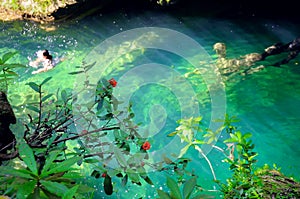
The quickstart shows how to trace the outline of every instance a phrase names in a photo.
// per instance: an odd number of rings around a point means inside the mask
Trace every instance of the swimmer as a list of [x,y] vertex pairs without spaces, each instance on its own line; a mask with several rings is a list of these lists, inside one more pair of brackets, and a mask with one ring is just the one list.
[[280,65],[285,64],[286,64],[291,60],[295,58],[296,58],[300,51],[300,38],[297,38],[292,41],[286,44],[281,43],[277,43],[265,49],[265,50],[261,55],[261,60],[265,60],[266,57],[273,55],[282,54],[280,53],[288,52],[288,54],[287,58],[284,59],[273,64],[271,65],[273,66],[280,67]]
[[[216,53],[218,57],[216,64],[222,75],[231,75],[232,73],[239,72],[244,73],[244,71],[248,71],[255,63],[256,62],[262,59],[262,56],[258,53],[250,53],[240,57],[231,59],[226,58],[226,45],[223,43],[218,43],[214,44],[213,49]],[[261,66],[256,69],[262,70],[265,67]]]
[[28,64],[34,68],[38,68],[41,62],[43,66],[44,67],[32,72],[32,74],[36,74],[38,73],[47,71],[53,68],[54,68],[52,57],[52,55],[50,55],[48,49],[47,51],[46,49],[42,51],[40,50],[36,52],[37,56],[37,59],[34,61],[32,61]]
[[[257,61],[261,60],[261,55],[258,53],[251,53],[235,58],[228,59],[226,56],[226,46],[224,43],[218,42],[213,45],[213,49],[216,53],[217,57],[217,60],[210,64],[216,64],[218,71],[223,77],[223,78],[228,79],[237,74],[244,75],[253,73],[263,69],[265,67],[261,65],[260,67],[252,68],[252,67]],[[186,78],[193,74],[202,74],[204,71],[204,69],[199,70],[198,68],[190,72],[189,72],[184,75]],[[201,65],[206,65],[206,63],[204,63],[200,62]]]

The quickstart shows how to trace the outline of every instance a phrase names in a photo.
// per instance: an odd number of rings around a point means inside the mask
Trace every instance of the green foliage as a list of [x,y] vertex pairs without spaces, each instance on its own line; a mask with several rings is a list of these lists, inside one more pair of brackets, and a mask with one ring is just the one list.
[[76,179],[82,178],[81,174],[72,167],[83,158],[82,157],[74,156],[68,158],[64,157],[57,163],[57,156],[63,156],[63,151],[58,150],[54,150],[50,152],[41,159],[25,142],[20,143],[18,148],[21,160],[25,163],[21,167],[16,169],[9,166],[1,166],[0,172],[1,180],[0,192],[4,191],[4,195],[10,195],[19,199],[26,198],[61,198],[65,199],[74,197],[79,198],[87,198],[82,193],[82,191],[87,192],[94,191],[90,188],[76,183]]
[[199,187],[197,184],[197,177],[195,177],[195,176],[184,182],[181,187],[180,187],[176,181],[168,176],[167,175],[167,179],[166,184],[170,191],[168,192],[163,191],[159,189],[157,189],[157,193],[158,193],[160,199],[190,199],[188,198],[195,199],[204,199],[213,198],[215,197],[207,195],[201,194],[199,194]]
[[202,117],[192,118],[194,117],[186,119],[182,119],[178,121],[179,125],[176,129],[176,131],[168,135],[169,136],[174,136],[176,135],[180,137],[181,141],[182,142],[186,142],[187,144],[186,146],[181,149],[179,156],[180,157],[184,156],[190,148],[194,148],[196,150],[204,157],[208,164],[212,173],[214,180],[217,180],[214,170],[214,169],[210,161],[206,155],[202,150],[200,147],[204,144],[211,144],[210,138],[208,142],[203,139],[205,137],[214,136],[213,139],[215,139],[215,135],[219,134],[221,130],[217,130],[216,133],[211,133],[211,131],[210,130],[206,130],[209,134],[199,136],[199,132],[200,133],[205,131],[200,127]]
[[[25,105],[28,117],[24,122],[26,128],[23,137],[28,146],[21,145],[18,151],[31,174],[42,180],[37,182],[43,186],[48,187],[54,191],[56,185],[56,187],[66,193],[76,193],[77,187],[71,187],[67,190],[57,182],[51,183],[44,181],[44,178],[61,173],[68,173],[66,170],[62,171],[59,169],[69,169],[75,164],[85,164],[85,166],[93,168],[92,176],[99,178],[101,173],[107,173],[104,182],[104,189],[106,194],[111,195],[114,191],[114,180],[120,179],[125,186],[129,182],[139,185],[146,183],[153,185],[152,181],[148,175],[146,169],[150,166],[157,167],[149,162],[148,152],[149,148],[144,149],[143,144],[147,142],[151,147],[151,142],[142,137],[138,132],[138,126],[133,122],[134,114],[131,109],[131,105],[124,110],[118,110],[119,101],[113,96],[113,87],[117,85],[111,83],[105,79],[101,79],[98,83],[96,91],[90,90],[91,93],[96,92],[95,102],[75,106],[76,115],[72,104],[77,101],[77,97],[83,90],[86,91],[92,88],[88,80],[84,82],[84,87],[77,92],[72,92],[65,90],[58,91],[55,95],[44,90],[44,85],[51,81],[51,76],[40,83],[32,82],[28,82],[27,84],[38,98],[37,102]],[[82,129],[74,129],[74,123],[81,124],[88,124]],[[58,166],[53,168],[53,162],[63,162],[62,167]],[[107,167],[110,162],[114,162],[118,164],[113,168]],[[27,153],[34,154],[23,158],[21,150]],[[83,74],[94,64],[86,66]],[[50,155],[54,151],[60,151],[55,155]],[[34,192],[45,191],[38,188]],[[73,161],[74,157],[80,157],[80,159]],[[67,143],[73,139],[72,145]],[[44,168],[50,168],[46,172]],[[80,73],[71,73],[76,75]],[[30,188],[29,192],[33,192]]]
[[228,146],[232,147],[232,152],[231,157],[226,159],[225,162],[229,163],[230,169],[234,172],[231,178],[227,179],[227,184],[221,184],[221,190],[224,195],[224,199],[239,198],[246,198],[244,199],[253,198],[298,198],[300,195],[300,184],[292,179],[287,177],[280,173],[276,166],[272,169],[267,165],[266,165],[261,168],[254,168],[257,161],[256,159],[257,153],[253,151],[255,146],[250,139],[252,135],[251,133],[247,133],[243,134],[229,123],[226,123],[227,127],[226,132],[229,132],[229,138],[223,142],[229,144]]
[[0,91],[7,92],[9,82],[19,76],[18,75],[14,70],[17,68],[24,67],[26,67],[25,65],[13,63],[8,63],[10,59],[12,59],[15,54],[16,56],[17,52],[7,52],[9,53],[5,53],[0,60]]
[[254,145],[249,138],[253,135],[250,133],[242,134],[238,129],[230,124],[232,120],[228,120],[225,122],[226,128],[226,132],[229,133],[230,138],[224,141],[224,143],[228,143],[232,150],[231,158],[224,160],[230,164],[230,168],[233,172],[233,176],[227,180],[227,185],[222,184],[222,191],[224,194],[224,198],[262,198],[261,186],[263,186],[262,181],[259,177],[254,174],[253,170],[254,164],[258,161],[254,158],[258,155],[255,151],[253,153]]
[[[252,151],[254,149],[254,145],[249,138],[253,135],[250,133],[243,134],[236,129],[238,128],[232,124],[239,121],[234,117],[230,117],[226,114],[225,120],[218,122],[223,122],[223,126],[220,129],[222,132],[225,128],[225,132],[231,137],[224,141],[227,146],[230,153],[226,157],[225,162],[228,162],[230,164],[230,168],[233,172],[233,177],[227,180],[227,185],[220,183],[222,188],[221,190],[224,194],[224,198],[248,198],[248,196],[259,196],[259,188],[252,186],[256,183],[259,183],[259,179],[253,175],[253,166],[256,161],[255,157],[257,156],[257,153]],[[215,137],[213,132],[209,132],[205,136],[213,138]],[[219,150],[221,151],[225,153],[225,151]],[[211,141],[209,139],[209,144]]]

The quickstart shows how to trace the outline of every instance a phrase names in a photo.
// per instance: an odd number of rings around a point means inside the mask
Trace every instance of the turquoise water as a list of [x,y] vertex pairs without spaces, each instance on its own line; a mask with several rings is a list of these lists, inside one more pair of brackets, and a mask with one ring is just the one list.
[[[202,75],[193,75],[184,79],[177,77],[193,70],[193,60],[206,62],[216,59],[212,46],[217,42],[224,42],[227,46],[227,58],[234,58],[253,52],[262,52],[265,47],[277,42],[288,42],[299,36],[300,28],[297,23],[285,20],[273,20],[254,17],[246,20],[194,17],[171,16],[167,14],[150,12],[143,12],[142,14],[134,13],[101,14],[60,24],[54,24],[48,27],[57,29],[52,31],[47,31],[39,25],[31,22],[0,23],[0,54],[14,50],[20,51],[13,61],[28,64],[29,60],[35,58],[34,54],[37,50],[46,48],[56,57],[63,57],[67,59],[60,63],[52,70],[41,74],[33,75],[30,67],[18,70],[20,77],[9,89],[9,98],[16,111],[17,116],[22,117],[22,112],[25,104],[35,100],[34,95],[29,95],[30,89],[25,84],[30,81],[41,81],[47,77],[52,76],[51,84],[46,85],[46,90],[54,91],[58,88],[74,88],[74,84],[79,81],[76,77],[68,75],[68,72],[75,71],[75,66],[81,65],[82,61],[92,62],[94,58],[103,65],[97,65],[99,72],[110,77],[115,77],[119,82],[120,87],[125,89],[116,91],[120,97],[125,95],[133,101],[136,121],[142,123],[141,128],[144,132],[153,142],[152,154],[154,159],[161,155],[164,146],[168,146],[165,150],[177,151],[168,144],[173,142],[166,135],[172,132],[176,127],[176,120],[185,115],[195,115],[199,113],[203,118],[203,123],[208,126],[214,111],[212,102],[220,100],[225,107],[226,113],[237,116],[241,121],[238,125],[243,132],[251,132],[258,154],[258,165],[275,163],[287,175],[300,179],[299,173],[300,163],[300,148],[297,143],[300,138],[300,85],[299,80],[300,76],[299,57],[280,68],[268,67],[263,70],[247,76],[238,75],[224,83],[226,98],[219,96],[213,96],[213,91],[207,92],[207,78]],[[174,38],[166,38],[162,35],[140,34],[134,39],[123,37],[119,46],[114,43],[101,43],[110,37],[114,41],[118,41],[120,34],[133,29],[146,27],[163,28],[181,33],[197,42],[202,48],[198,53]],[[188,156],[193,158],[193,163],[189,166],[196,171],[200,177],[199,182],[207,189],[211,190],[215,188],[210,171],[204,159],[191,150]],[[153,188],[146,186],[142,188],[134,186],[122,189],[110,198],[122,198],[146,196],[150,198],[154,195]],[[217,177],[222,180],[229,174],[227,165],[221,162],[223,156],[214,150],[207,154],[214,166]],[[170,46],[174,43],[181,45],[173,48],[182,49],[186,52],[185,58],[169,50],[156,48],[147,48],[150,43],[161,38]],[[155,188],[164,187],[163,174],[154,173],[150,175],[156,183]],[[273,63],[284,56],[280,55],[267,58],[267,60],[256,65]],[[106,197],[101,191],[101,180],[95,182],[99,190],[96,195]],[[95,48],[98,54],[94,57],[92,53]],[[113,56],[122,54],[118,59]],[[189,94],[188,89],[194,91]],[[132,191],[138,188],[138,192]]]

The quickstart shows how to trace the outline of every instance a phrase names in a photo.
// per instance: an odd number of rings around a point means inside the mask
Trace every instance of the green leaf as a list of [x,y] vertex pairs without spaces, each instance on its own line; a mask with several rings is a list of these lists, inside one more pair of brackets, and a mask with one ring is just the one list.
[[40,182],[43,187],[43,189],[45,189],[54,194],[62,197],[68,190],[68,188],[64,185],[60,183],[56,182],[41,180],[40,181]]
[[119,164],[123,167],[127,167],[127,163],[123,153],[122,152],[119,148],[115,147],[113,147],[113,151]]
[[182,199],[181,193],[179,188],[177,182],[171,178],[167,176],[167,181],[166,183],[168,187],[170,190],[170,194],[172,198],[177,199]]
[[137,173],[133,170],[128,168],[126,171],[126,173],[132,182],[137,183],[141,182],[140,181],[140,178],[138,174],[139,173]]
[[43,173],[47,171],[53,164],[54,161],[59,154],[61,152],[57,151],[54,151],[50,152],[46,159],[45,164],[42,170],[41,175],[43,175]]
[[37,186],[35,186],[33,192],[34,193],[32,193],[29,195],[28,195],[27,199],[46,199],[46,198],[41,196],[41,192],[39,187]]
[[23,178],[30,179],[34,179],[34,178],[31,174],[30,176],[31,172],[28,170],[21,169],[17,169],[7,166],[1,166],[0,169],[0,176],[5,177],[9,175],[9,176],[13,176]]
[[0,82],[6,82],[10,80],[13,80],[15,78],[6,78],[4,79],[0,79]]
[[43,103],[45,101],[53,95],[54,94],[49,94],[47,95],[43,97],[42,98]]
[[192,144],[189,144],[187,145],[181,149],[180,153],[178,157],[179,158],[181,158],[185,153],[186,155],[187,151]]
[[70,189],[64,194],[62,199],[73,199],[74,197],[72,196],[75,196],[77,191],[79,187],[79,185],[77,185],[75,186]]
[[86,163],[91,163],[89,164],[94,163],[99,163],[99,160],[94,158],[90,158],[82,160]]
[[39,92],[40,92],[40,88],[38,84],[37,86],[37,84],[33,82],[30,82],[26,84],[29,85],[34,91]]
[[67,74],[73,75],[77,74],[84,73],[84,71],[77,71],[75,72],[71,72]]
[[126,174],[122,179],[122,186],[126,186],[126,185],[128,181],[128,175]]
[[118,98],[116,98],[113,96],[111,97],[113,108],[114,111],[118,110],[119,101],[116,99]]
[[7,68],[7,70],[15,68],[26,67],[25,65],[21,64],[4,64],[1,66]]
[[139,175],[150,185],[154,185],[154,183],[152,181],[148,176],[144,175]]
[[6,61],[7,61],[11,58],[16,54],[17,54],[17,51],[13,52],[9,52],[3,55],[2,58],[2,63],[6,63]]
[[193,199],[212,199],[216,197],[214,196],[206,195],[202,194],[198,195],[197,195],[192,198]]
[[157,192],[160,198],[163,199],[172,199],[169,194],[159,189],[157,189]]
[[35,158],[32,149],[24,142],[19,145],[19,151],[18,149],[21,158],[25,163],[29,169],[33,172],[34,175],[38,175],[38,172]]
[[247,139],[253,136],[252,135],[251,133],[247,133],[243,135],[244,140],[245,139]]
[[113,192],[113,188],[111,180],[111,177],[108,175],[106,175],[104,181],[104,190],[107,195],[111,195]]
[[179,132],[175,131],[171,133],[167,135],[167,136],[171,137],[176,135],[176,134]]
[[67,102],[68,98],[66,90],[62,90],[61,93],[61,97],[64,102]]
[[62,176],[65,178],[67,178],[71,180],[76,180],[84,178],[83,177],[81,173],[74,171],[76,172],[70,171],[66,173]]
[[39,113],[40,110],[36,107],[31,105],[27,105],[26,108],[28,108],[28,109],[33,111],[37,113]]
[[63,172],[70,170],[72,169],[70,168],[80,160],[83,158],[81,157],[73,157],[71,158],[59,163],[51,165],[51,167],[48,171],[44,171],[41,175],[41,177],[44,177],[51,174]]
[[8,71],[4,74],[0,74],[0,77],[6,77],[13,76],[17,76],[19,75],[11,71]]
[[[43,187],[39,188],[41,191],[41,192],[45,194],[45,198],[42,198],[43,199],[61,199],[61,197],[56,195],[55,193],[52,193],[48,191],[48,190]],[[36,199],[40,199],[40,198],[36,198]]]
[[206,144],[208,143],[202,140],[196,140],[191,143],[196,144],[198,144],[203,145],[201,144]]
[[18,186],[17,191],[17,198],[28,198],[26,197],[34,192],[35,185],[36,187],[37,181],[35,180],[33,181],[29,181],[24,183],[20,186]]
[[47,77],[49,78],[44,79],[42,83],[39,85],[42,86],[43,85],[52,79],[52,77]]
[[194,189],[196,185],[196,177],[194,177],[190,179],[184,183],[183,192],[183,197],[184,199],[188,199],[192,193],[192,192]]
[[86,71],[90,70],[96,63],[96,61],[91,64],[84,66],[85,70]]
[[[95,189],[86,185],[80,184],[79,189],[78,187],[77,193],[81,194],[82,193],[86,194],[85,193],[93,192],[97,191]],[[81,179],[83,178],[79,179],[79,180],[83,180]],[[84,199],[83,197],[82,199]]]

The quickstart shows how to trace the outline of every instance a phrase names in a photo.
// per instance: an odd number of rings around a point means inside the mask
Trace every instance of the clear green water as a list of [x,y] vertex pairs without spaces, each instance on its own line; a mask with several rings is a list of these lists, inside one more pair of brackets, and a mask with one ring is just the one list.
[[[62,24],[55,24],[56,31],[47,32],[34,23],[30,22],[0,23],[0,54],[17,49],[19,53],[13,61],[28,64],[28,58],[34,59],[34,53],[39,49],[48,49],[56,57],[67,57],[66,61],[60,63],[51,71],[35,75],[30,74],[33,70],[29,67],[18,71],[20,77],[9,90],[9,98],[15,109],[17,116],[21,117],[25,104],[32,102],[35,98],[26,83],[32,81],[40,82],[47,77],[52,76],[52,80],[46,87],[47,92],[55,91],[59,88],[74,88],[74,84],[79,82],[74,76],[69,76],[68,72],[77,70],[74,67],[80,65],[83,60],[90,61],[90,52],[98,46],[106,39],[133,28],[152,27],[166,28],[180,32],[198,42],[206,53],[198,52],[204,56],[204,60],[216,58],[212,49],[213,44],[217,42],[224,42],[227,46],[227,58],[234,58],[251,52],[262,52],[265,47],[277,42],[288,42],[299,36],[300,28],[298,24],[288,21],[274,21],[256,18],[245,20],[229,20],[212,18],[172,16],[160,13],[145,12],[142,14],[134,13],[104,14],[72,21]],[[300,138],[300,81],[299,57],[280,68],[270,67],[251,75],[237,77],[226,83],[226,113],[237,116],[241,121],[238,125],[243,132],[251,132],[258,153],[259,165],[275,163],[287,175],[300,179],[300,148],[298,142]],[[176,89],[180,93],[186,94],[185,88],[180,83],[175,83],[175,88],[170,86],[168,82],[176,82],[172,77],[173,73],[166,77],[162,75],[164,67],[157,67],[162,70],[151,73],[150,69],[147,74],[136,73],[140,76],[132,76],[126,81],[122,79],[138,66],[149,63],[156,63],[166,66],[180,74],[190,72],[192,67],[186,59],[165,50],[157,49],[139,49],[132,51],[125,45],[119,49],[114,47],[103,49],[105,56],[96,57],[105,61],[114,56],[120,49],[128,52],[105,68],[99,69],[109,76],[120,80],[119,85],[125,84],[129,90],[118,91],[121,96],[129,91],[131,100],[135,102],[134,108],[137,122],[143,122],[141,129],[149,131],[149,135],[153,145],[152,151],[153,158],[158,158],[161,149],[167,145],[167,150],[175,151],[176,146],[172,146],[172,140],[165,136],[176,128],[176,120],[182,116],[182,107],[186,106],[197,107],[203,118],[203,124],[208,125],[211,119],[212,111],[211,97],[207,91],[207,85],[203,76],[192,76],[186,79],[197,94],[198,103],[191,105],[181,104],[182,101],[193,104],[192,96],[184,98],[171,89]],[[153,199],[156,190],[148,185],[140,187],[134,185],[124,188],[116,186],[120,189],[118,193],[108,197],[101,191],[102,180],[87,180],[87,183],[94,183],[98,189],[95,198],[139,198],[143,195]],[[199,181],[206,189],[214,189],[215,185],[212,181],[212,177],[206,162],[191,150],[188,156],[193,158],[193,162],[190,166],[200,176]],[[219,179],[224,180],[229,174],[227,165],[221,162],[223,156],[213,150],[208,155],[215,167],[216,174]],[[155,183],[155,188],[165,187],[164,174],[154,172],[149,174]],[[260,64],[266,64],[274,62],[283,57],[280,55],[269,58]],[[151,76],[149,81],[144,84],[140,83]],[[193,49],[189,49],[194,54]]]

